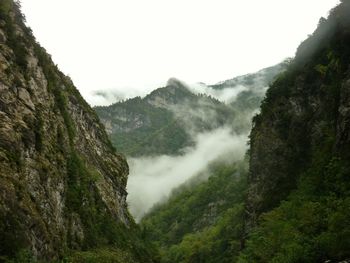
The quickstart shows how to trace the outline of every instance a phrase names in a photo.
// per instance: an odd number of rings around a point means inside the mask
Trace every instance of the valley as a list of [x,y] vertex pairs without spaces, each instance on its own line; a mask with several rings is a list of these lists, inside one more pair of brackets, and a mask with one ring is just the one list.
[[[350,1],[343,0],[329,12],[328,18],[321,18],[317,28],[297,49],[295,56],[273,66],[211,85],[202,83],[190,84],[175,78],[169,79],[166,85],[155,89],[146,95],[114,101],[108,106],[90,106],[80,94],[70,77],[62,73],[51,57],[37,41],[25,21],[19,1],[3,0],[0,4],[0,262],[13,263],[69,262],[166,263],[255,263],[271,262],[275,263],[350,262],[350,96]],[[114,97],[102,88],[98,92],[99,96]]]

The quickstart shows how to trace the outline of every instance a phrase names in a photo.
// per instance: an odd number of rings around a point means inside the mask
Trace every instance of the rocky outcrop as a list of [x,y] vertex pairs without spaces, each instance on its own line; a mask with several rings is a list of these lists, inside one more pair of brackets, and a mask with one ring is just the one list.
[[321,167],[328,159],[339,158],[348,163],[350,140],[349,112],[350,56],[350,22],[349,18],[350,6],[348,0],[332,10],[328,19],[321,19],[318,29],[299,47],[295,58],[289,66],[287,71],[279,76],[267,92],[267,95],[261,106],[261,114],[254,118],[254,127],[251,133],[250,165],[249,188],[247,204],[248,218],[248,228],[255,225],[261,213],[268,211],[277,206],[296,188],[300,175],[304,173],[311,167]]
[[[17,5],[7,0],[0,3],[0,237],[0,256],[12,257],[21,250],[28,250],[36,257],[49,260],[62,256],[68,249],[88,249],[109,244],[122,245],[116,238],[134,227],[133,219],[129,215],[126,202],[126,185],[128,173],[128,166],[124,157],[115,152],[97,116],[87,103],[82,98],[70,79],[59,71],[43,48],[36,42],[29,29],[25,27],[22,16]],[[112,231],[118,228],[119,232]]]

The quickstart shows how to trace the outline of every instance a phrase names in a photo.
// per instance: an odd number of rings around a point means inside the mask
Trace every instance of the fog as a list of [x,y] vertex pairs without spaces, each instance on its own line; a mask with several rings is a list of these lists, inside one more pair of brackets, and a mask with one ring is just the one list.
[[222,102],[229,103],[233,102],[237,97],[239,93],[244,92],[242,91],[246,91],[249,89],[247,87],[242,85],[238,85],[221,89],[215,89],[202,83],[198,83],[189,85],[188,86],[191,91],[196,94],[202,93],[203,94],[209,95],[217,99]]
[[125,89],[119,89],[121,90],[114,89],[96,90],[85,94],[84,98],[92,105],[90,106],[108,106],[114,103],[139,96],[142,97],[146,96],[149,93],[155,88],[153,87],[142,87],[142,89],[131,88]]
[[249,74],[252,76],[251,85],[245,85],[245,78],[250,75],[239,76],[230,80],[226,80],[216,84],[224,84],[223,88],[214,88],[210,85],[201,82],[195,83],[188,83],[182,80],[175,78],[171,78],[163,84],[159,84],[159,86],[134,88],[122,89],[106,89],[96,90],[84,96],[94,106],[107,106],[117,102],[139,96],[144,97],[152,91],[158,88],[170,85],[175,85],[174,80],[181,83],[185,87],[195,94],[205,94],[225,103],[230,103],[234,102],[239,94],[245,91],[252,90],[256,93],[265,93],[266,90],[269,83],[265,68],[261,71]]
[[[249,91],[252,97],[262,98],[266,90],[268,76],[265,69],[257,73],[238,77],[219,83],[222,88],[214,88],[203,83],[189,84],[177,79],[172,78],[163,86],[174,86],[185,87],[195,94],[205,94],[229,105],[220,107],[213,101],[203,97],[197,100],[185,99],[178,103],[163,106],[168,110],[172,111],[176,119],[180,120],[187,133],[192,139],[195,146],[187,148],[181,150],[181,155],[174,156],[164,155],[153,157],[146,156],[135,158],[128,157],[130,169],[130,174],[127,187],[129,208],[136,221],[140,220],[156,203],[167,200],[173,189],[184,183],[198,174],[205,172],[211,163],[218,160],[222,161],[233,162],[243,158],[247,148],[248,133],[251,127],[251,117],[259,111],[257,104],[256,109],[248,107],[245,111],[239,108],[235,109],[234,101],[243,93]],[[94,92],[95,98],[99,98],[101,104],[110,104],[131,97],[147,95],[138,93],[141,91],[131,90],[125,93],[109,90]],[[206,129],[211,130],[210,132],[202,132]],[[233,129],[240,134],[233,133]]]
[[206,170],[209,163],[219,159],[226,160],[231,162],[237,160],[242,159],[247,148],[247,135],[238,135],[232,134],[229,128],[226,127],[215,130],[211,132],[198,134],[195,138],[195,147],[191,147],[184,150],[184,154],[179,156],[161,156],[149,158],[129,158],[130,172],[127,189],[129,193],[128,200],[131,212],[138,222],[142,217],[152,206],[158,202],[166,199],[174,188],[182,184],[195,175]]

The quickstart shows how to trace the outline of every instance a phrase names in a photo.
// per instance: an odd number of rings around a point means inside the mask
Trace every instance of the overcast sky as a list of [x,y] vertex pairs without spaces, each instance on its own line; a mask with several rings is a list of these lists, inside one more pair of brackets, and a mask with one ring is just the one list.
[[91,92],[95,90],[113,90],[130,95],[142,94],[165,84],[170,77],[176,77],[189,83],[204,82],[211,84],[275,64],[287,57],[293,56],[297,47],[301,41],[314,31],[321,16],[327,16],[329,10],[337,4],[337,0],[203,0],[32,0],[22,0],[22,9],[26,16],[28,24],[41,44],[51,55],[62,71],[70,76],[83,95],[90,103],[94,103]]

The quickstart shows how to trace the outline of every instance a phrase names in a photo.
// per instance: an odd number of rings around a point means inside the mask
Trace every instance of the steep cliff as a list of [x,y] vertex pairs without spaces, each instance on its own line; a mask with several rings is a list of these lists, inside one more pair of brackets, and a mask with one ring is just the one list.
[[96,114],[82,98],[70,79],[60,72],[44,49],[36,42],[30,30],[24,24],[24,19],[17,4],[9,0],[0,1],[0,255],[1,259],[10,258],[25,250],[39,259],[53,260],[63,256],[72,250],[85,250],[111,245],[128,255],[127,258],[138,259],[144,253],[142,262],[150,261],[147,253],[143,249],[134,223],[128,212],[126,202],[126,186],[128,171],[128,166],[124,157],[115,152]]
[[328,19],[322,18],[316,31],[299,46],[295,57],[285,73],[281,74],[269,89],[261,107],[261,113],[254,118],[254,125],[251,136],[249,187],[246,205],[247,212],[246,225],[248,240],[242,262],[336,262],[350,258],[350,226],[348,222],[350,202],[350,136],[350,8],[350,2],[345,0],[331,11]]
[[[333,9],[327,19],[322,18],[316,31],[299,46],[295,58],[290,61],[287,69],[272,83],[261,106],[261,113],[254,117],[250,139],[249,162],[249,173],[242,172],[243,184],[238,188],[228,173],[221,182],[216,180],[220,178],[220,174],[197,186],[190,188],[181,188],[166,204],[156,207],[142,222],[149,233],[150,240],[161,246],[164,262],[237,262],[241,263],[264,262],[316,263],[321,262],[350,262],[350,256],[350,77],[350,1],[343,0],[341,4]],[[219,214],[218,221],[207,224],[205,229],[196,228],[198,218],[205,219],[210,209],[210,202],[221,196],[222,192],[226,193],[219,200],[228,200],[232,203]],[[230,193],[237,194],[238,198],[230,198]],[[203,188],[205,195],[197,198]]]
[[267,92],[267,95],[261,106],[261,114],[254,118],[254,127],[251,134],[251,153],[250,204],[252,216],[257,215],[276,206],[283,199],[295,188],[299,175],[310,167],[321,158],[328,160],[333,157],[340,157],[345,160],[350,156],[347,150],[349,146],[349,108],[350,54],[350,40],[349,3],[344,3],[332,10],[328,19],[321,19],[317,30],[305,41],[299,46],[295,58],[285,73],[280,75]]

